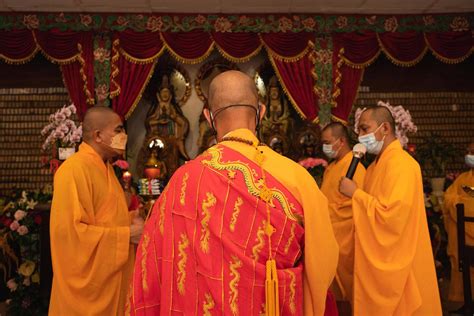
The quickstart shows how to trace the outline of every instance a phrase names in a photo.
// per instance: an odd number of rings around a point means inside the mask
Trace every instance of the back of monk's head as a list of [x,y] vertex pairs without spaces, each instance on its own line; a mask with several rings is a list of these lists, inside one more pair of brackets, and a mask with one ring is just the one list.
[[347,144],[349,144],[349,140],[350,140],[348,131],[346,127],[342,123],[338,122],[331,122],[323,128],[322,132],[326,132],[324,131],[330,130],[333,137],[337,139],[341,138],[344,139]]
[[96,106],[89,108],[85,114],[84,119],[82,125],[83,133],[83,137],[84,141],[89,143],[93,141],[93,136],[94,131],[99,130],[103,130],[110,122],[115,116],[118,116],[118,114],[108,107],[102,106]]
[[[240,71],[230,70],[217,75],[211,82],[209,88],[209,109],[214,113],[221,108],[231,105],[240,104],[250,105],[257,108],[258,104],[258,95],[256,87],[252,79],[247,75]],[[233,107],[228,109],[227,109],[219,114],[220,119],[226,117],[233,117],[233,119],[238,119],[242,115],[249,115],[255,118],[255,111],[247,107]],[[238,111],[239,115],[235,115]]]
[[390,134],[391,133],[394,137],[396,130],[395,121],[389,109],[383,106],[377,106],[371,106],[367,108],[364,112],[370,114],[372,119],[376,121],[378,125],[379,125],[385,122],[388,122],[391,128]]

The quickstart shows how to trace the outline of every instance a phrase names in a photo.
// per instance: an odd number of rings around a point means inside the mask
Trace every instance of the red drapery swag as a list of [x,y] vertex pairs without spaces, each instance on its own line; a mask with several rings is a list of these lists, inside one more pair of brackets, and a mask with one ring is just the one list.
[[113,36],[111,80],[111,96],[113,109],[125,119],[129,117],[138,103],[152,73],[159,57],[165,49],[180,62],[187,63],[199,63],[208,57],[215,47],[223,56],[233,62],[246,62],[264,47],[277,74],[283,89],[302,118],[313,121],[317,118],[318,111],[317,98],[313,90],[314,84],[312,73],[314,66],[309,57],[312,47],[313,33],[238,33],[206,32],[199,30],[178,33],[166,32],[136,32],[128,30],[121,32],[115,32]]
[[89,106],[94,104],[93,39],[92,32],[60,31],[56,29],[45,31],[27,30],[20,30],[0,31],[0,59],[12,64],[20,64],[28,62],[35,56],[38,51],[41,51],[46,58],[52,62],[60,65],[66,87],[72,101],[76,106],[78,115],[81,121],[85,112]]
[[469,57],[473,50],[474,41],[470,31],[434,33],[411,32],[396,32],[376,33],[372,32],[354,33],[339,33],[333,35],[334,50],[333,55],[333,66],[334,94],[336,103],[336,107],[332,109],[333,119],[346,122],[351,112],[363,74],[364,68],[370,65],[382,51],[394,64],[402,66],[413,66],[421,60],[429,49],[437,59],[447,63],[458,63]]

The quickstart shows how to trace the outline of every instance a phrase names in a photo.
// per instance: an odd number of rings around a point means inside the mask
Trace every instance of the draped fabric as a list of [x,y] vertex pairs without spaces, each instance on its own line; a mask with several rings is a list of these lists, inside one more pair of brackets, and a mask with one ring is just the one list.
[[[179,62],[191,64],[204,61],[215,48],[226,58],[233,62],[245,62],[258,53],[264,46],[280,81],[283,89],[303,119],[316,120],[318,112],[317,98],[314,92],[314,81],[311,73],[314,67],[309,56],[312,49],[313,33],[243,33],[205,32],[201,30],[196,30],[188,32],[136,32],[129,30],[121,32],[115,32],[112,53],[111,89],[112,107],[125,119],[129,117],[140,100],[141,95],[153,72],[153,67],[165,48]],[[129,84],[133,77],[133,85]]]
[[338,33],[333,35],[334,50],[333,61],[335,67],[333,79],[334,83],[334,92],[336,107],[332,109],[333,119],[346,122],[352,108],[363,73],[363,69],[375,61],[382,51],[394,64],[401,66],[413,66],[421,60],[428,50],[440,61],[451,64],[458,63],[469,57],[473,50],[474,41],[470,31],[434,33],[427,33],[411,31],[407,32],[392,32],[378,33],[366,31],[355,33]]
[[57,29],[52,29],[48,31],[27,30],[22,30],[0,31],[0,59],[8,63],[15,64],[20,64],[25,63],[33,59],[37,52],[41,51],[46,58],[52,62],[60,65],[65,84],[69,92],[70,97],[76,106],[80,119],[90,105],[94,103],[94,98],[93,94],[94,88],[93,51],[93,37],[92,32],[61,31]]

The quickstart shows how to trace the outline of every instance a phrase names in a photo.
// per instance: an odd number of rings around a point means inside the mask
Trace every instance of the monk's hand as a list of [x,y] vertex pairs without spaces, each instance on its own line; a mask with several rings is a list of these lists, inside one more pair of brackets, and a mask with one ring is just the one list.
[[339,192],[346,196],[352,198],[352,197],[354,193],[357,189],[357,184],[352,180],[346,177],[342,177],[339,184]]
[[139,243],[144,227],[144,221],[141,217],[137,215],[132,220],[132,222],[130,226],[130,243],[137,244]]

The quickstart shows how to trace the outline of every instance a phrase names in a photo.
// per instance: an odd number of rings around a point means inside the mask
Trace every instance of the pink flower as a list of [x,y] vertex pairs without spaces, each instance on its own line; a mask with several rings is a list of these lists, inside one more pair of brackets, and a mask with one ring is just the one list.
[[279,20],[279,27],[280,31],[285,32],[291,30],[293,26],[293,24],[292,20],[286,17],[281,17]]
[[125,160],[118,160],[114,162],[113,165],[118,167],[123,170],[128,170],[129,166],[129,163]]
[[462,17],[455,17],[450,25],[453,31],[461,32],[462,31],[468,31],[469,29],[469,23],[466,18]]
[[17,210],[14,215],[14,218],[18,221],[22,220],[27,214],[28,213],[22,210]]
[[228,19],[223,17],[220,17],[215,21],[214,26],[216,32],[230,32],[232,27],[232,25],[231,23]]
[[303,26],[307,29],[313,29],[316,25],[316,23],[313,18],[307,18],[302,21]]
[[199,24],[203,24],[206,22],[206,18],[203,15],[199,14],[195,19],[195,21]]
[[310,158],[312,157],[304,159],[300,161],[299,160],[299,164],[306,168],[306,169],[313,168],[317,166],[321,165],[325,168],[326,168],[328,164],[326,160],[318,158]]
[[84,26],[89,26],[92,22],[92,17],[90,15],[86,15],[80,14],[81,22]]
[[15,291],[17,289],[18,285],[15,281],[14,279],[9,279],[7,283],[7,287],[9,288],[11,292]]
[[30,29],[37,29],[39,26],[39,21],[36,15],[32,14],[33,15],[25,15],[22,23]]
[[18,234],[23,236],[24,235],[28,234],[29,230],[28,229],[25,225],[21,225],[20,227],[19,225],[18,231],[17,229]]
[[150,16],[147,21],[146,24],[146,29],[151,31],[154,32],[156,31],[160,31],[163,25],[163,23],[161,17],[151,16]]
[[95,49],[94,52],[94,60],[96,60],[102,63],[110,59],[110,51],[104,48],[98,47],[100,48]]
[[396,17],[393,17],[386,19],[384,23],[384,27],[385,31],[390,32],[395,32],[398,27],[398,22]]
[[18,222],[19,221],[14,220],[16,221],[14,221],[10,224],[10,228],[12,231],[16,231],[20,226]]

